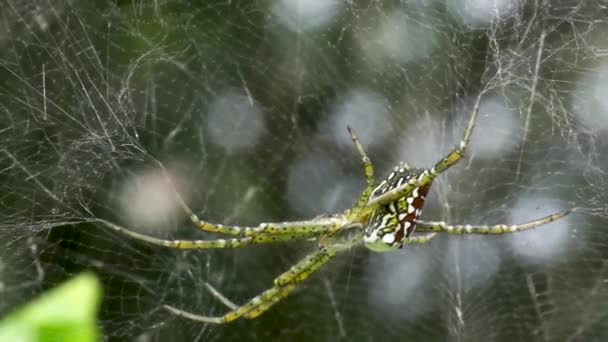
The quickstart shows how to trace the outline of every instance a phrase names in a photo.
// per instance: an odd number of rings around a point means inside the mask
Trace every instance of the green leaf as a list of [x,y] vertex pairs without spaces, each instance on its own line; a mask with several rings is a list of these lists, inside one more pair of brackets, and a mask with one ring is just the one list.
[[77,342],[97,341],[99,337],[99,329],[96,323],[96,315],[101,298],[101,286],[95,275],[88,273],[84,273],[65,283],[45,293],[7,317],[0,324],[0,341],[21,341],[25,342],[52,341],[72,341]]

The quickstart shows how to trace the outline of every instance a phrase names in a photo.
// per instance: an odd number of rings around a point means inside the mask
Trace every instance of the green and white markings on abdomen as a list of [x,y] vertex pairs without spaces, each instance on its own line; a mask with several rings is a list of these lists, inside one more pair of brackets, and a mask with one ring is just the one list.
[[[391,251],[403,247],[404,240],[410,237],[414,230],[419,217],[431,184],[424,185],[426,186],[414,188],[409,196],[401,198],[377,209],[372,215],[367,227],[363,240],[366,247],[374,251],[381,252]],[[381,195],[393,189],[397,188],[413,179],[419,178],[425,171],[425,169],[413,169],[404,164],[399,164],[389,175],[372,193],[371,199]]]

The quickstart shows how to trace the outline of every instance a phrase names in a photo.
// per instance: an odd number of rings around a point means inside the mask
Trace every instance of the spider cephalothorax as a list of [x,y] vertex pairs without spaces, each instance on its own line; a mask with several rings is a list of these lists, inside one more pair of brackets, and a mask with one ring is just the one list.
[[[291,241],[316,241],[318,248],[275,279],[273,286],[241,305],[235,305],[206,282],[207,287],[213,296],[230,308],[230,312],[217,316],[205,316],[188,312],[168,305],[162,306],[177,315],[201,322],[219,324],[230,322],[242,317],[250,319],[256,318],[275,304],[292,293],[299,284],[336,256],[353,247],[363,245],[374,251],[388,251],[400,248],[407,244],[420,244],[429,242],[437,233],[458,234],[500,234],[521,231],[544,225],[567,215],[571,210],[565,210],[534,221],[516,225],[451,225],[444,222],[434,222],[418,220],[432,181],[463,158],[475,123],[479,103],[476,103],[459,146],[453,150],[429,169],[411,168],[405,164],[400,164],[379,185],[375,183],[373,166],[353,130],[349,128],[349,132],[363,163],[366,186],[354,207],[340,214],[326,215],[303,221],[264,223],[251,227],[230,226],[200,220],[186,204],[176,191],[175,198],[196,226],[206,232],[222,234],[228,238],[209,240],[176,240],[162,239],[135,232],[107,221],[99,220],[108,227],[133,238],[162,246],[182,249],[238,248],[252,244],[261,244]],[[414,235],[414,229],[424,234]]]
[[[398,248],[402,248],[404,239],[409,238],[415,229],[418,217],[421,213],[427,195],[431,185],[430,181],[429,183],[423,186],[414,188],[410,195],[396,200],[380,207],[372,214],[365,232],[363,239],[365,246],[372,250],[380,252],[385,251],[389,251]],[[371,194],[370,199],[373,199],[407,183],[412,179],[416,179],[426,171],[424,169],[416,168],[411,168],[406,164],[398,164],[385,180],[380,183]]]

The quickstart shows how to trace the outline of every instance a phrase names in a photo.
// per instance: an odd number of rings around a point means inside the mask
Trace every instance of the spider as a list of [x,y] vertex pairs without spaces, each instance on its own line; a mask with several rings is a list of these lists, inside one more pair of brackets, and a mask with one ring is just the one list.
[[[444,222],[423,221],[418,219],[433,180],[464,157],[478,114],[478,100],[469,116],[469,121],[460,144],[430,169],[412,168],[402,162],[378,185],[374,179],[374,169],[371,162],[353,129],[348,127],[351,139],[362,160],[366,185],[354,207],[336,215],[322,216],[308,220],[273,223],[262,223],[254,227],[231,226],[206,222],[197,217],[173,187],[175,198],[194,224],[201,230],[231,236],[230,238],[211,240],[167,240],[144,235],[106,221],[101,221],[105,226],[135,239],[158,245],[179,249],[237,248],[253,244],[261,244],[301,240],[315,240],[318,244],[318,248],[274,279],[273,286],[239,306],[232,303],[208,284],[205,284],[212,294],[231,310],[222,316],[212,317],[192,313],[167,305],[163,307],[178,316],[206,323],[223,324],[242,318],[252,319],[256,318],[293,292],[297,286],[335,257],[353,247],[362,245],[375,252],[395,251],[406,245],[427,243],[439,233],[456,234],[499,234],[517,232],[544,225],[568,215],[573,210],[566,210],[526,223],[511,225],[451,225]],[[413,236],[414,231],[427,234]]]

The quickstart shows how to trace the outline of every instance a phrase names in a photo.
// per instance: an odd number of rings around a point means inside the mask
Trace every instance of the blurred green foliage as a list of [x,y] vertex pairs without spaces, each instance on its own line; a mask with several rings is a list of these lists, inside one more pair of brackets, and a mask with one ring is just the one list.
[[100,283],[94,274],[84,273],[65,283],[51,290],[27,304],[0,322],[0,341],[20,341],[25,342],[42,341],[72,341],[77,342],[98,341],[100,334],[96,321],[96,316],[101,298],[101,288]]

